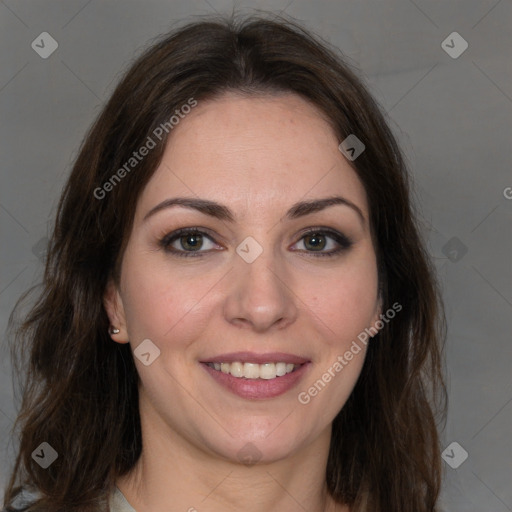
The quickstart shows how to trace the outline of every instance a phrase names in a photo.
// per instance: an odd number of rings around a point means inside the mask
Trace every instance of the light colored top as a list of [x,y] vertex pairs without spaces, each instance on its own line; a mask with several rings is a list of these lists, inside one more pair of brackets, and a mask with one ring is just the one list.
[[129,504],[125,497],[120,490],[116,487],[115,491],[111,497],[109,504],[111,512],[136,512],[134,508]]
[[[136,512],[134,508],[129,504],[125,497],[117,487],[116,487],[114,492],[109,499],[109,504],[110,512]],[[25,488],[14,500],[12,506],[13,510],[22,511],[40,497],[39,493]],[[2,512],[7,512],[4,508]]]

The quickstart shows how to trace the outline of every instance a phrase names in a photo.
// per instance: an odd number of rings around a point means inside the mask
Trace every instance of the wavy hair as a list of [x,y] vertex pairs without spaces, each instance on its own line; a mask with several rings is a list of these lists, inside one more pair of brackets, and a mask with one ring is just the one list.
[[[82,512],[108,510],[107,498],[119,476],[131,471],[142,451],[138,400],[139,379],[129,346],[112,342],[108,334],[109,323],[102,300],[108,279],[117,276],[139,196],[160,162],[166,142],[165,136],[121,183],[114,184],[106,195],[98,192],[157,128],[192,98],[199,102],[213,99],[231,90],[246,95],[295,93],[313,104],[327,119],[340,141],[354,133],[367,146],[365,150],[351,165],[366,189],[378,266],[382,312],[398,302],[403,308],[393,321],[387,323],[369,345],[361,375],[350,397],[334,420],[326,473],[327,488],[336,502],[348,504],[353,512],[434,512],[441,485],[441,465],[438,429],[447,407],[442,368],[442,352],[445,335],[444,315],[435,275],[418,228],[405,161],[382,111],[350,63],[326,42],[294,22],[281,17],[255,16],[244,18],[209,18],[189,23],[158,39],[128,69],[86,136],[60,198],[41,289],[29,312],[18,322],[11,316],[13,365],[22,379],[22,400],[15,427],[20,446],[5,495],[5,506],[10,506],[21,487],[34,487],[42,495],[28,510],[54,512]],[[60,455],[48,469],[42,469],[31,457],[33,450],[46,440]]]

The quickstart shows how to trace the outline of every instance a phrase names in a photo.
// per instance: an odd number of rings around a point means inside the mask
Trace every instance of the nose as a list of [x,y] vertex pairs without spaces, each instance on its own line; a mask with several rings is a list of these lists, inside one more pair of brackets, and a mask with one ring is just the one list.
[[224,307],[224,314],[227,321],[238,327],[250,329],[256,332],[263,332],[273,329],[282,329],[296,321],[298,311],[297,304],[297,298],[292,289],[291,277],[285,271],[284,265],[278,266],[272,255],[264,251],[254,262],[248,264],[236,255],[235,268],[231,275],[231,281]]

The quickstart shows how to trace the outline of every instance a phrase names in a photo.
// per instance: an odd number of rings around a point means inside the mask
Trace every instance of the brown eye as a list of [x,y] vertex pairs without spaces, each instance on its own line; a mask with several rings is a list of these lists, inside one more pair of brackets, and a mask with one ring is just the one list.
[[209,235],[197,229],[184,228],[173,232],[167,235],[160,240],[159,245],[167,252],[179,256],[200,256],[219,248],[219,247]]
[[326,237],[318,233],[309,234],[304,237],[304,243],[305,247],[309,250],[316,251],[320,251],[324,249],[327,243]]
[[182,249],[187,250],[196,251],[202,247],[203,241],[203,236],[199,233],[191,233],[182,236],[178,239]]
[[[294,249],[315,256],[333,256],[343,252],[351,247],[353,243],[350,239],[341,233],[340,233],[331,229],[314,228],[303,234],[301,239],[295,244],[296,248]],[[301,243],[303,247],[299,247]]]

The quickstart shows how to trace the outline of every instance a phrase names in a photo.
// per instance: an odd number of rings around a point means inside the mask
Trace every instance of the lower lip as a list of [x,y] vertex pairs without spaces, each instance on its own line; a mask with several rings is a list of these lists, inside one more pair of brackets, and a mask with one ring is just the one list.
[[283,394],[292,389],[306,373],[309,368],[310,364],[309,362],[302,365],[294,371],[283,376],[272,379],[254,379],[238,378],[214,369],[209,366],[205,363],[200,363],[210,375],[220,384],[236,395],[246,399],[266,399],[275,397]]

